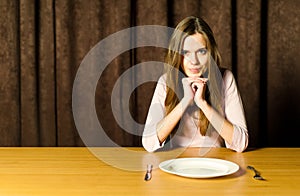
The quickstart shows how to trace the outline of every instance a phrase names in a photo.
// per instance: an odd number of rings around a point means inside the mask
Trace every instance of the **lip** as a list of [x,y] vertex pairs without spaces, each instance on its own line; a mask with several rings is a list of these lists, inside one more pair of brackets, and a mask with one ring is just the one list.
[[189,71],[194,74],[198,73],[202,70],[199,68],[190,68]]

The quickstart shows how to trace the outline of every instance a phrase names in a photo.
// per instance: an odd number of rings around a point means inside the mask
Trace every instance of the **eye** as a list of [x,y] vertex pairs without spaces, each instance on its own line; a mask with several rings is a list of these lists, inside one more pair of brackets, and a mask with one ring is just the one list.
[[188,56],[192,53],[190,51],[184,50],[182,52],[183,57],[184,56]]
[[202,48],[198,50],[197,53],[198,54],[205,55],[207,53],[207,49],[203,48]]

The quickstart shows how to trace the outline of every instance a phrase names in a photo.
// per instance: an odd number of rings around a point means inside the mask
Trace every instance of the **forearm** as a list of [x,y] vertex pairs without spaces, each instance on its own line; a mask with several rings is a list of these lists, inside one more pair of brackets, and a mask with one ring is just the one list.
[[163,143],[175,127],[181,118],[186,109],[189,105],[189,101],[185,99],[182,99],[172,111],[160,121],[157,125],[157,136],[161,144],[162,143]]
[[222,116],[212,107],[205,101],[203,101],[200,107],[203,112],[212,125],[225,141],[229,144],[231,144],[232,143],[234,128],[232,124]]

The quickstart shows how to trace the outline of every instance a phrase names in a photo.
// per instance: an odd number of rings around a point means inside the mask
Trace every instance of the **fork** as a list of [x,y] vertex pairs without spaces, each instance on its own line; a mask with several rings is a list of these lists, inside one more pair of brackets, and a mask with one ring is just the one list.
[[255,168],[251,166],[247,166],[247,169],[249,169],[253,171],[254,171],[255,175],[253,177],[254,179],[259,180],[266,180],[261,176],[260,172],[258,172]]
[[151,175],[152,171],[152,167],[153,168],[152,164],[148,164],[147,166],[147,170],[144,178],[145,181],[149,181],[152,177],[152,173]]

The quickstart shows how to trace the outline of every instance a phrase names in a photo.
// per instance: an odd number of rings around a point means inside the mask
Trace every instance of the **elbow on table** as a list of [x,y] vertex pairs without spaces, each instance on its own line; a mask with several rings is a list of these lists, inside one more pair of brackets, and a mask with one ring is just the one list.
[[242,153],[248,148],[246,147],[242,148],[235,149],[235,151],[239,153]]
[[146,139],[144,136],[142,139],[142,144],[144,149],[148,152],[153,152],[157,149],[155,149],[153,143],[152,145],[150,141],[149,143],[149,139]]
[[245,151],[247,149],[249,140],[249,137],[247,128],[243,128],[238,126],[234,126],[234,132],[233,136],[232,143],[228,145],[227,143],[226,146],[235,151],[240,153]]
[[248,145],[248,139],[249,141],[248,136],[248,135],[247,133],[241,141],[240,140],[240,145],[235,148],[234,150],[237,152],[241,153],[245,151],[247,149]]

